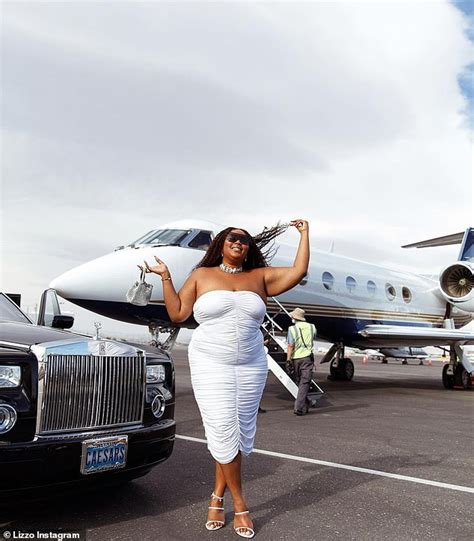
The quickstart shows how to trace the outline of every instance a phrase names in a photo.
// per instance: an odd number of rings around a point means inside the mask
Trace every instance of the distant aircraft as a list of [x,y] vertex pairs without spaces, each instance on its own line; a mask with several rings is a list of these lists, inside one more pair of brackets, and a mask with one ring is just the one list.
[[[474,368],[463,349],[464,344],[474,344],[474,332],[462,329],[474,316],[474,228],[468,228],[466,232],[412,244],[404,247],[425,247],[462,243],[458,261],[441,270],[439,280],[413,273],[399,271],[335,254],[313,249],[308,273],[298,286],[276,298],[268,298],[268,315],[276,325],[286,328],[290,323],[287,313],[298,306],[305,310],[307,317],[318,328],[318,338],[333,343],[321,362],[331,362],[330,372],[334,378],[350,380],[354,373],[354,363],[344,355],[345,345],[361,349],[403,348],[408,347],[449,346],[450,362],[444,365],[442,377],[445,388],[470,387]],[[170,268],[176,290],[180,288],[192,269],[200,260],[215,235],[224,226],[201,220],[182,220],[165,224],[147,233],[134,242],[102,257],[76,267],[53,280],[50,285],[59,295],[73,303],[99,314],[122,321],[149,326],[152,331],[182,327],[192,328],[197,325],[192,318],[178,325],[171,324],[166,310],[158,277],[151,276],[147,279],[155,285],[150,303],[146,307],[135,306],[126,302],[126,292],[138,276],[137,265],[158,255]],[[280,244],[271,265],[292,265],[296,247]]]
[[426,359],[428,356],[427,352],[422,348],[410,347],[405,347],[403,348],[382,348],[379,350],[383,357],[382,360],[383,363],[387,363],[388,358],[399,360],[401,360],[403,364],[407,364],[407,359],[414,359],[419,360],[419,364],[423,364],[423,359]]

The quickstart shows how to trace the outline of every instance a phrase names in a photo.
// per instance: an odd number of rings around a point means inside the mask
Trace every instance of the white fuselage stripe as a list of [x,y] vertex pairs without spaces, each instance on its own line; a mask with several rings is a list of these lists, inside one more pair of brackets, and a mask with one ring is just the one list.
[[[329,467],[348,470],[357,472],[411,482],[447,489],[470,493],[474,493],[474,488],[465,486],[446,483],[419,478],[364,468],[309,458],[258,449],[254,449],[253,452],[259,454],[296,461],[314,464]],[[189,441],[207,444],[207,440],[188,436],[176,435],[176,438]]]

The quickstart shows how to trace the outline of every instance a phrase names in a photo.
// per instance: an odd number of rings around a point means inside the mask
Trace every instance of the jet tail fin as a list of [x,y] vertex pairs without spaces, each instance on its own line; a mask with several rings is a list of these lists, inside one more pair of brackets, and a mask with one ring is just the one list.
[[458,260],[462,261],[474,260],[474,228],[467,228],[466,231],[417,242],[402,246],[402,248],[420,248],[435,247],[459,244],[462,244]]

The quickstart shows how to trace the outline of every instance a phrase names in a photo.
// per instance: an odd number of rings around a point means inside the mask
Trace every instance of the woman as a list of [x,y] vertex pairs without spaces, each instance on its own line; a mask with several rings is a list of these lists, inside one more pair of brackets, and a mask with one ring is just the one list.
[[309,257],[308,222],[300,219],[290,222],[301,234],[297,253],[292,267],[269,267],[259,247],[264,245],[283,229],[268,230],[254,238],[244,229],[226,228],[215,237],[202,260],[192,272],[178,293],[174,289],[171,275],[165,263],[155,257],[157,265],[150,267],[145,261],[145,271],[161,275],[165,303],[170,319],[174,322],[183,322],[193,314],[199,326],[194,332],[189,348],[189,357],[193,389],[202,417],[209,449],[215,461],[215,483],[208,511],[207,530],[217,530],[224,526],[223,496],[227,486],[230,490],[234,505],[234,529],[239,536],[249,538],[254,536],[253,524],[241,489],[241,456],[251,454],[255,437],[257,413],[268,370],[260,327],[265,314],[267,296],[276,296],[296,286],[307,273]]

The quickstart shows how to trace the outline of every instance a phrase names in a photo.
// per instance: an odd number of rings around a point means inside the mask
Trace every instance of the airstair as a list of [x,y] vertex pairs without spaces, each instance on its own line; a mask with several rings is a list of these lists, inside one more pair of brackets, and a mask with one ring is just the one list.
[[[271,297],[278,307],[278,312],[271,316],[267,311],[262,326],[265,338],[266,346],[268,350],[267,357],[269,369],[295,399],[297,395],[298,387],[293,376],[287,373],[286,368],[286,343],[282,336],[285,332],[283,328],[277,323],[276,319],[280,314],[285,313],[291,321],[291,315],[280,302],[275,298]],[[312,379],[308,395],[308,399],[317,402],[324,394],[324,390]]]

